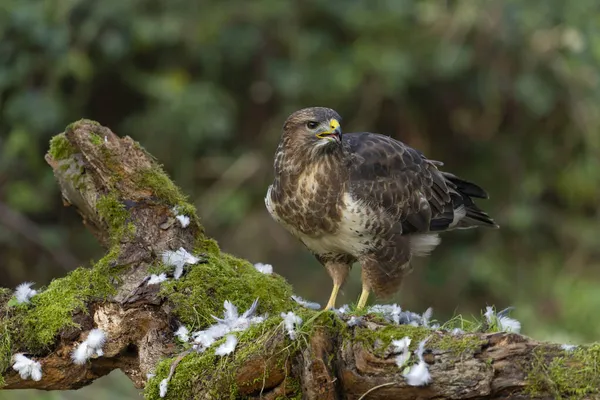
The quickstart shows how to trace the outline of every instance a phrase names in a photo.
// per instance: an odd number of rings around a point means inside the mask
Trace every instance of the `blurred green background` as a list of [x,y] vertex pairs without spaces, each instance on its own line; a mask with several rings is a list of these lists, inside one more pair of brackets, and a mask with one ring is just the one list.
[[[58,186],[43,159],[51,136],[62,131],[68,123],[84,117],[96,120],[121,135],[130,135],[156,156],[196,205],[209,234],[217,239],[224,250],[257,262],[269,263],[293,283],[299,295],[325,304],[332,284],[325,270],[267,214],[262,200],[272,177],[272,160],[284,118],[297,108],[316,105],[332,107],[342,114],[344,131],[367,130],[388,134],[424,151],[431,158],[444,161],[447,169],[487,188],[492,199],[478,203],[496,218],[502,229],[447,233],[431,257],[416,261],[415,270],[393,301],[418,313],[432,305],[436,317],[443,321],[458,313],[479,316],[486,305],[515,306],[525,334],[541,340],[575,343],[599,340],[600,322],[595,318],[600,307],[600,130],[599,100],[600,6],[595,0],[413,1],[390,0],[216,1],[166,0],[0,0],[0,283],[9,288],[29,279],[42,286],[74,267],[100,257],[103,251],[83,226],[74,209],[62,207]],[[0,392],[0,399],[112,399],[141,397],[118,371],[88,387],[72,393]],[[339,303],[355,302],[360,292],[360,269],[355,268]]]

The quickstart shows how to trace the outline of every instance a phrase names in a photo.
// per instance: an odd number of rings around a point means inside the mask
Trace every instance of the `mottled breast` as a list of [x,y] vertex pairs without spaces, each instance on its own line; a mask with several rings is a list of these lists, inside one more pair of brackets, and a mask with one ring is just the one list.
[[306,245],[313,253],[321,255],[330,254],[348,254],[355,257],[365,252],[372,243],[373,238],[369,231],[369,217],[368,208],[352,198],[350,194],[345,192],[344,185],[331,182],[323,187],[314,176],[308,174],[299,179],[296,191],[292,190],[288,193],[277,190],[275,185],[270,187],[265,200],[267,208],[273,217]]
[[314,254],[347,254],[357,257],[366,252],[374,245],[374,236],[371,234],[369,208],[360,202],[353,199],[349,193],[343,193],[340,206],[340,218],[334,232],[329,232],[316,237],[307,235],[299,237],[304,243]]
[[340,218],[341,183],[336,176],[328,176],[318,164],[297,174],[276,177],[274,184],[270,187],[265,200],[267,208],[273,217],[295,235],[299,234],[317,236],[335,231]]

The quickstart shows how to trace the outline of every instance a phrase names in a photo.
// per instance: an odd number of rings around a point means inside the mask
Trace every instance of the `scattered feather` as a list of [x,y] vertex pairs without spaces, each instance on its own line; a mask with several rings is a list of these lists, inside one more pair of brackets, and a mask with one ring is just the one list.
[[149,279],[147,283],[147,285],[150,285],[159,284],[167,280],[167,277],[165,273],[162,273],[159,275],[152,274]]
[[338,314],[342,315],[347,314],[350,310],[350,309],[349,305],[345,304],[338,309],[334,309],[332,310]]
[[407,384],[413,386],[422,386],[428,384],[431,380],[431,376],[428,370],[427,364],[421,359],[419,362],[411,367],[408,372],[403,375],[406,380]]
[[256,270],[264,274],[268,274],[269,275],[273,273],[273,268],[271,264],[256,263],[254,266]]
[[396,304],[391,305],[374,305],[369,308],[369,312],[383,314],[384,318],[390,322],[393,322],[400,325],[400,316],[403,310]]
[[95,349],[101,349],[104,345],[106,341],[106,336],[104,332],[100,329],[95,329],[91,330],[88,335],[86,341],[90,347],[94,348]]
[[147,373],[146,376],[147,380],[149,380],[153,378],[154,376],[155,378],[155,374],[151,373]]
[[425,345],[427,341],[428,341],[430,337],[428,337],[420,341],[417,349],[415,352],[415,353],[420,360],[422,361],[425,348]]
[[230,327],[224,324],[217,324],[210,327],[204,331],[207,334],[213,337],[218,338],[225,336],[231,330]]
[[578,347],[576,345],[568,344],[562,344],[560,348],[568,352],[573,351],[573,350]]
[[360,317],[355,316],[351,316],[351,318],[347,321],[347,325],[351,327],[359,325],[363,322],[363,318],[359,316]]
[[159,395],[162,399],[163,398],[166,396],[168,388],[168,378],[167,380],[166,378],[162,380],[159,385]]
[[419,359],[419,362],[411,367],[408,372],[403,375],[406,380],[407,384],[414,386],[422,386],[428,384],[431,380],[431,376],[429,372],[428,367],[423,358],[424,348],[425,350],[425,345],[429,338],[426,338],[420,342],[418,347],[415,353]]
[[489,306],[486,307],[486,313],[485,311],[484,315],[489,323],[491,324],[493,322],[493,318],[495,315],[495,313],[493,307]]
[[521,324],[518,320],[511,318],[505,315],[513,308],[506,309],[496,314],[493,307],[487,306],[484,315],[486,317],[488,324],[492,325],[496,324],[500,331],[509,332],[519,333],[521,329]]
[[407,336],[402,339],[398,340],[392,340],[392,348],[393,354],[398,354],[395,359],[396,365],[400,368],[402,368],[410,358],[409,346],[411,342],[411,338]]
[[387,305],[374,305],[370,307],[368,311],[371,313],[377,313],[382,314],[387,321],[397,324],[409,325],[417,327],[419,326],[428,327],[434,329],[441,327],[437,324],[430,325],[430,322],[432,314],[432,308],[428,308],[422,315],[409,311],[402,311],[401,307],[396,304]]
[[175,269],[173,274],[175,279],[179,279],[182,276],[183,272],[183,265],[178,265],[174,267],[176,268]]
[[77,348],[73,351],[71,357],[74,363],[78,365],[83,365],[93,356],[101,357],[104,354],[102,348],[104,346],[106,339],[106,335],[102,330],[98,329],[94,329],[90,331],[86,340],[79,344]]
[[180,223],[183,229],[188,227],[190,223],[190,219],[188,216],[184,215],[177,215],[176,218]]
[[226,338],[225,343],[222,344],[216,349],[215,354],[221,356],[223,356],[232,353],[235,349],[237,345],[238,341],[237,337],[233,335],[228,335]]
[[84,365],[87,361],[94,353],[93,349],[90,348],[85,341],[78,345],[76,349],[72,352],[71,357],[74,363],[78,365]]
[[253,316],[257,309],[258,305],[258,297],[247,310],[243,313],[242,318],[248,318],[252,316]]
[[454,328],[453,330],[452,328],[451,334],[453,335],[457,335],[464,334],[465,332],[465,331],[459,328]]
[[315,310],[319,310],[321,307],[319,303],[313,302],[308,301],[299,296],[295,295],[292,295],[291,298],[299,304],[307,308]]
[[23,353],[18,353],[13,356],[14,365],[11,367],[20,374],[21,379],[25,380],[30,378],[35,381],[40,381],[42,378],[42,372],[41,363],[33,360],[27,357]]
[[30,299],[37,294],[37,291],[30,287],[35,283],[31,282],[26,282],[17,286],[14,294],[18,304],[25,303],[29,303]]
[[175,279],[179,279],[183,273],[184,265],[188,264],[190,265],[197,264],[200,260],[199,258],[194,256],[188,252],[182,247],[181,247],[176,251],[167,250],[162,253],[162,260],[164,264],[175,267],[174,275]]
[[500,329],[504,331],[509,332],[519,333],[521,329],[521,323],[517,320],[512,318],[506,317],[500,317],[499,320]]
[[258,305],[258,299],[256,299],[250,307],[240,316],[238,312],[237,307],[227,300],[224,303],[224,314],[223,318],[213,317],[217,323],[204,330],[195,332],[192,335],[195,344],[193,346],[197,351],[202,352],[212,345],[216,341],[231,332],[243,331],[249,328],[251,325],[263,322],[265,318],[264,316],[255,316]]
[[405,337],[399,340],[393,340],[391,344],[392,344],[392,348],[393,354],[397,354],[404,351],[408,349],[412,340],[411,339],[410,337],[406,336]]
[[227,300],[225,300],[224,303],[224,308],[225,310],[224,315],[224,319],[218,321],[226,323],[231,323],[231,321],[235,320],[238,318],[238,314],[237,307]]
[[299,326],[302,322],[302,318],[297,315],[293,312],[289,311],[291,312],[285,313],[281,312],[281,316],[283,319],[284,325],[290,339],[295,340],[296,338],[296,326]]
[[509,307],[508,307],[501,311],[497,313],[498,317],[507,316],[508,316],[511,311],[515,310],[515,307],[511,307],[513,306]]
[[429,322],[431,318],[433,313],[433,309],[430,307],[423,313],[422,318],[422,325],[425,327],[429,327]]
[[181,325],[175,333],[175,337],[176,335],[180,341],[184,342],[188,342],[189,340],[189,331],[185,326]]
[[237,308],[230,302],[226,300],[224,303],[224,318],[222,319],[213,316],[214,319],[230,328],[231,331],[241,331],[247,329],[251,324],[263,322],[264,317],[253,317],[254,314],[258,306],[258,299],[256,299],[248,310],[246,310],[240,317],[238,314]]
[[202,351],[207,348],[211,346],[217,339],[223,336],[219,334],[212,334],[206,331],[200,331],[194,333],[194,342],[197,346],[196,345],[196,349]]

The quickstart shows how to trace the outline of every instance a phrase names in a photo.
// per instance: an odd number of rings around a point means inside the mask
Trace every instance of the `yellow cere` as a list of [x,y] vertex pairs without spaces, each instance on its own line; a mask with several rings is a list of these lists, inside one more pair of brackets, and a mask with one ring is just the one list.
[[340,127],[340,124],[337,119],[332,119],[330,122],[330,132],[332,132],[336,129]]
[[336,119],[331,119],[330,122],[330,129],[319,133],[316,136],[320,138],[325,138],[325,136],[327,136],[331,134],[337,129],[340,127],[340,124],[338,120]]

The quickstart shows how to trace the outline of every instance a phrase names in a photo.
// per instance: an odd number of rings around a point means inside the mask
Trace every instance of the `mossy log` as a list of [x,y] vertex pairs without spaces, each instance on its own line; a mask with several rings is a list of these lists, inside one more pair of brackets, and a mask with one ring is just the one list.
[[[290,299],[293,290],[280,276],[259,274],[250,263],[221,252],[216,243],[205,235],[196,212],[151,156],[129,137],[119,138],[108,129],[86,119],[73,124],[52,140],[47,159],[59,182],[65,204],[75,206],[86,225],[107,249],[106,256],[91,266],[79,268],[63,278],[54,280],[27,304],[14,304],[9,290],[0,290],[0,386],[4,389],[36,388],[46,390],[77,389],[116,369],[121,369],[138,388],[145,388],[146,398],[159,398],[158,384],[168,373],[171,365],[185,349],[172,335],[180,324],[199,330],[212,323],[211,315],[221,315],[224,299],[244,310],[258,297],[260,313],[271,317],[238,335],[239,343],[234,354],[219,358],[213,350],[181,356],[166,398],[191,399],[249,398],[366,399],[437,399],[556,398],[562,396],[589,398],[598,397],[600,346],[594,345],[568,352],[555,344],[541,343],[517,334],[480,332],[457,335],[421,327],[388,324],[374,316],[366,316],[361,325],[350,327],[335,312],[306,310]],[[431,383],[421,387],[408,386],[388,350],[391,340],[411,336],[413,349],[422,338],[429,337],[425,358],[432,377]],[[182,247],[202,257],[202,263],[188,267],[180,280],[171,279],[159,285],[146,285],[147,275],[166,271],[159,254]],[[71,353],[93,327],[101,328],[108,336],[103,355],[78,366],[72,362]],[[12,354],[24,353],[42,363],[43,377],[40,381],[24,380],[10,367]],[[305,319],[296,341],[286,337],[279,313],[293,310]],[[184,229],[175,218],[176,212],[190,217],[192,223]]]

